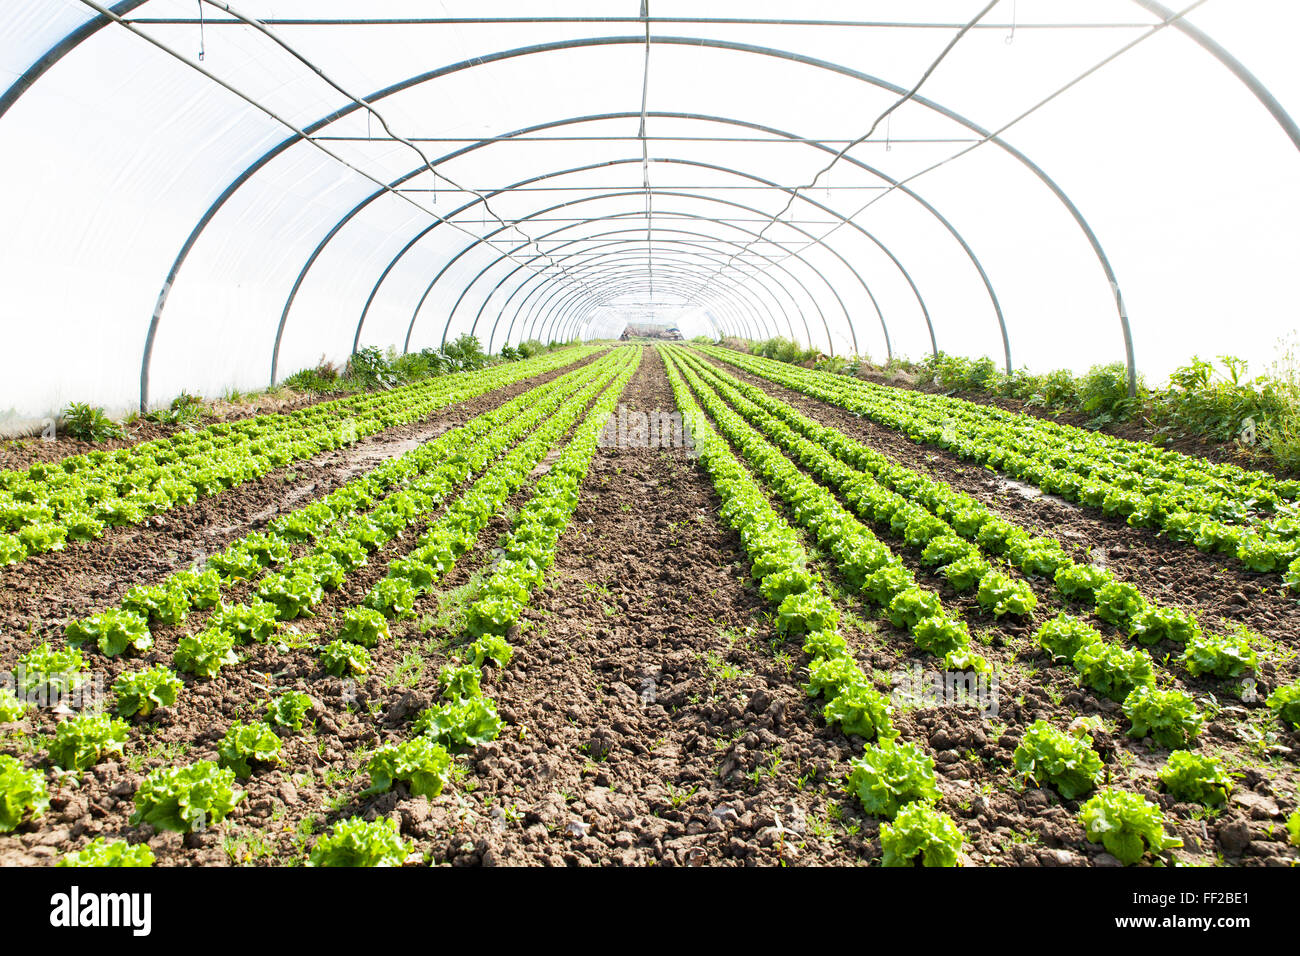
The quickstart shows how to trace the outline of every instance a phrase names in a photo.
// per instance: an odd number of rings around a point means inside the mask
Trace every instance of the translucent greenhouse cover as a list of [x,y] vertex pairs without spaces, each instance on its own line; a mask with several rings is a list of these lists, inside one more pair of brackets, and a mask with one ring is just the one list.
[[1298,326],[1293,283],[1300,257],[1300,73],[1293,64],[1300,5],[1288,0],[1204,0],[1169,7],[1151,0],[961,0],[842,2],[383,0],[240,0],[236,5],[190,0],[8,0],[0,27],[0,281],[4,347],[0,413],[39,417],[75,399],[118,409],[163,403],[179,393],[259,389],[321,359],[344,360],[358,344],[418,350],[471,331],[494,351],[507,342],[617,336],[627,323],[655,319],[694,333],[791,337],[830,353],[921,358],[936,348],[1039,370],[1121,361],[1157,379],[1192,355],[1240,354],[1261,371],[1280,337]]

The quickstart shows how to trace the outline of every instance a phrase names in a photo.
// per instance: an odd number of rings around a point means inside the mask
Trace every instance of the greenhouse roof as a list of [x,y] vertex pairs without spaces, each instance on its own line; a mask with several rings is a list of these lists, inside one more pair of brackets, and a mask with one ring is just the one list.
[[16,0],[0,28],[6,88],[0,96],[6,394],[0,408],[41,415],[74,398],[119,407],[165,400],[180,392],[263,387],[302,367],[370,345],[416,350],[471,332],[491,351],[510,341],[616,337],[627,323],[659,321],[691,334],[794,338],[831,354],[924,355],[934,350],[993,357],[1000,366],[1083,368],[1106,361],[1161,375],[1196,351],[1260,358],[1298,322],[1289,280],[1300,253],[1299,75],[1291,61],[1300,8],[1277,0],[1201,0],[1173,7],[1149,0],[935,0],[929,3],[595,2],[213,0]]

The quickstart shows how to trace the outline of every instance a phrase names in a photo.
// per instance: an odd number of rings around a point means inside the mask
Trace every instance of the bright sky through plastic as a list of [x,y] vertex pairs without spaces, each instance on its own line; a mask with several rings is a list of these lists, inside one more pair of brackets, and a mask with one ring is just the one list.
[[[0,410],[38,416],[76,399],[123,410],[139,401],[145,341],[169,272],[181,261],[156,322],[148,397],[266,387],[274,354],[279,377],[361,345],[418,349],[471,330],[495,350],[508,339],[606,335],[656,315],[684,331],[793,336],[828,351],[887,355],[924,356],[933,339],[948,352],[1003,358],[1002,334],[978,261],[1002,309],[1014,364],[1038,370],[1124,360],[1124,344],[1112,291],[1086,236],[1060,199],[1010,153],[991,142],[909,183],[924,204],[897,189],[828,235],[834,224],[878,195],[887,178],[904,179],[970,146],[972,129],[913,100],[772,221],[791,195],[899,97],[868,78],[909,89],[986,0],[831,2],[650,1],[650,17],[870,20],[875,26],[653,22],[648,62],[642,22],[273,24],[274,33],[300,58],[211,4],[182,0],[147,0],[70,50],[0,117],[1,317],[5,334]],[[1156,380],[1192,355],[1242,355],[1263,372],[1280,338],[1300,326],[1292,279],[1300,256],[1300,152],[1261,103],[1223,64],[1175,29],[1162,29],[1002,134],[1060,187],[1095,233],[1124,291],[1139,370]],[[996,129],[1146,33],[1158,19],[1135,0],[1003,0],[944,58],[919,95],[985,129]],[[1300,6],[1283,0],[1208,0],[1187,17],[1240,60],[1293,116],[1300,116],[1300,72],[1293,67]],[[234,9],[257,18],[638,17],[640,2],[242,0]],[[0,27],[0,87],[8,87],[63,38],[98,14],[85,0],[13,0]],[[380,120],[357,109],[254,169],[270,149],[352,102],[422,73],[475,61],[372,103],[395,134],[415,141],[441,174],[433,177],[411,147],[386,137]]]

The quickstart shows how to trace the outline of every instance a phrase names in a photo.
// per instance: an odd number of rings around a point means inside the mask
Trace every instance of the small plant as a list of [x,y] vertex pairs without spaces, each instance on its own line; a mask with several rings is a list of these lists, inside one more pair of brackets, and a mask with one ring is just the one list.
[[27,703],[17,697],[13,690],[6,687],[0,687],[0,724],[19,720],[26,714],[28,707]]
[[1149,607],[1138,590],[1134,585],[1115,581],[1111,581],[1096,589],[1094,598],[1096,614],[1103,620],[1124,629],[1128,628],[1133,620],[1143,613]]
[[334,825],[329,834],[320,838],[310,854],[308,867],[380,867],[401,866],[411,851],[411,844],[401,839],[397,822],[385,817],[368,822],[358,817],[352,817]]
[[102,408],[82,403],[72,402],[62,411],[63,429],[66,434],[75,439],[96,444],[124,437],[124,433],[118,425],[106,416]]
[[415,733],[426,736],[447,748],[459,748],[476,746],[496,739],[504,725],[490,699],[480,696],[466,700],[438,705],[423,711],[414,724]]
[[959,593],[971,590],[991,571],[991,565],[978,554],[970,554],[957,560],[943,568],[942,573],[948,580],[951,586]]
[[354,607],[344,612],[343,625],[338,634],[340,640],[371,648],[390,638],[388,623],[383,614],[370,608]]
[[1065,614],[1059,614],[1039,627],[1034,638],[1037,644],[1055,660],[1072,661],[1080,648],[1086,644],[1100,643],[1103,637],[1096,629],[1081,619]]
[[252,762],[263,766],[280,763],[281,740],[266,722],[247,723],[236,721],[231,725],[218,746],[219,763],[221,767],[232,770],[237,778],[248,778],[252,776]]
[[1095,599],[1095,592],[1110,581],[1109,575],[1103,570],[1092,566],[1072,564],[1058,569],[1054,576],[1055,584],[1060,593],[1069,600],[1088,603],[1093,603]]
[[999,617],[1009,613],[1018,616],[1030,615],[1038,602],[1028,583],[1022,581],[1018,582],[1001,572],[991,570],[981,580],[977,594],[977,600],[981,607]]
[[1156,854],[1166,849],[1182,846],[1182,841],[1165,833],[1162,813],[1158,807],[1138,794],[1107,788],[1091,798],[1080,808],[1079,817],[1089,841],[1102,843],[1107,851],[1127,866],[1140,860],[1147,849]]
[[44,642],[18,659],[18,679],[20,691],[25,695],[36,695],[51,700],[79,687],[85,680],[89,666],[79,649],[73,648],[61,648],[55,651],[48,643]]
[[296,691],[286,693],[269,701],[266,710],[268,721],[276,726],[297,731],[302,731],[306,714],[312,710],[314,703],[311,697],[305,693]]
[[1287,818],[1286,827],[1288,832],[1289,842],[1294,846],[1300,847],[1300,810],[1296,810]]
[[1144,645],[1154,645],[1163,639],[1184,644],[1201,634],[1201,629],[1194,615],[1181,611],[1180,609],[1148,606],[1130,619],[1128,623],[1129,635]]
[[918,861],[925,867],[952,867],[956,865],[964,840],[952,818],[919,801],[908,804],[899,810],[892,823],[883,823],[879,829],[883,855],[882,866],[889,867],[915,866]]
[[1161,747],[1174,750],[1188,746],[1200,731],[1205,719],[1198,712],[1191,696],[1177,689],[1163,690],[1147,685],[1141,685],[1134,688],[1123,701],[1123,710],[1131,723],[1128,735],[1139,738],[1149,736]]
[[778,633],[795,636],[818,631],[834,629],[839,619],[839,612],[828,597],[818,592],[807,591],[801,593],[789,594],[781,603],[777,612],[776,626]]
[[178,641],[173,657],[173,662],[179,671],[193,674],[200,677],[215,678],[223,667],[238,663],[238,656],[234,653],[235,637],[226,631],[210,627],[196,634],[183,637]]
[[461,702],[481,697],[481,670],[471,663],[458,666],[446,665],[439,670],[439,682],[443,697],[454,702]]
[[1015,769],[1039,785],[1050,784],[1067,800],[1073,800],[1095,788],[1101,777],[1103,767],[1100,758],[1084,737],[1066,734],[1041,718],[1030,725],[1013,755]]
[[826,704],[823,713],[828,724],[839,724],[843,733],[856,735],[868,739],[888,739],[895,736],[891,717],[892,711],[889,698],[874,688],[863,684],[850,684]]
[[116,613],[127,613],[135,615],[145,621],[146,630],[150,621],[157,625],[168,626],[182,623],[187,617],[191,604],[187,590],[178,584],[164,584],[160,585],[132,587],[123,598],[122,607],[126,610]]
[[77,646],[92,644],[105,656],[115,656],[130,650],[141,652],[149,650],[154,644],[147,619],[130,610],[112,609],[79,621],[71,621],[66,628],[67,643]]
[[1280,686],[1268,697],[1266,702],[1269,707],[1284,723],[1288,724],[1294,729],[1300,729],[1300,681],[1289,685]]
[[0,754],[0,833],[10,833],[27,820],[34,820],[43,815],[49,806],[48,794],[42,774],[35,770],[28,771],[20,761],[9,755]]
[[806,694],[813,697],[821,696],[829,701],[840,695],[847,687],[863,684],[864,678],[861,671],[852,657],[845,655],[814,660],[809,669],[809,680],[805,687]]
[[1197,754],[1184,750],[1177,750],[1171,754],[1166,764],[1157,774],[1167,792],[1179,800],[1211,806],[1225,803],[1232,788],[1232,781],[1217,759],[1209,755]]
[[1193,677],[1207,674],[1221,678],[1239,677],[1254,671],[1258,663],[1258,656],[1252,645],[1250,632],[1238,625],[1234,631],[1221,635],[1198,635],[1187,642],[1181,661]]
[[134,797],[136,809],[130,820],[132,826],[146,822],[159,829],[185,833],[221,822],[245,795],[234,790],[235,772],[220,767],[212,761],[199,761],[186,766],[158,768],[150,773],[141,784]]
[[1128,649],[1104,641],[1082,645],[1075,655],[1074,665],[1085,684],[1115,701],[1123,701],[1136,686],[1154,684],[1154,669],[1149,655],[1139,649]]
[[259,598],[275,607],[279,621],[289,621],[304,616],[310,616],[310,609],[324,598],[323,588],[312,574],[303,568],[290,572],[270,575],[263,580],[256,592]]
[[896,594],[888,605],[888,615],[891,622],[897,627],[910,629],[923,619],[934,617],[942,612],[942,607],[937,595],[914,585]]
[[395,781],[405,782],[413,796],[437,797],[451,778],[452,758],[446,749],[425,736],[418,736],[402,743],[386,745],[375,751],[371,757],[367,768],[371,778],[371,786],[365,793],[371,794],[389,791]]
[[81,850],[65,855],[56,866],[64,867],[111,868],[130,868],[151,867],[155,862],[155,856],[147,843],[129,844],[122,840],[108,841],[103,837],[96,837]]
[[341,677],[348,675],[360,676],[368,673],[371,663],[370,654],[366,648],[358,644],[335,640],[324,646],[321,651],[319,659],[323,670],[332,676]]
[[213,613],[209,620],[208,627],[228,633],[240,644],[266,641],[275,633],[278,622],[278,612],[276,606],[255,599],[252,604],[238,604],[230,606],[222,606]]
[[942,614],[938,614],[919,621],[912,629],[913,640],[918,648],[938,656],[942,656],[968,647],[971,639],[968,627],[964,621]]
[[504,668],[509,662],[513,654],[511,647],[502,637],[494,634],[483,634],[469,645],[467,660],[475,666],[481,668],[489,659],[499,668]]
[[940,795],[936,786],[933,760],[913,744],[897,744],[891,740],[866,747],[862,757],[852,761],[848,785],[849,791],[856,795],[867,813],[892,819],[903,805],[915,800],[936,801]]
[[108,754],[122,754],[129,732],[129,726],[124,720],[86,711],[59,723],[49,750],[51,761],[57,766],[65,770],[86,770],[98,763]]

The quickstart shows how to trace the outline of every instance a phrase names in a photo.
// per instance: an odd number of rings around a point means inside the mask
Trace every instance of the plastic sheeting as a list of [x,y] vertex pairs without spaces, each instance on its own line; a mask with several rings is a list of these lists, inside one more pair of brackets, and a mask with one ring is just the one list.
[[[325,357],[340,362],[357,344],[418,350],[470,330],[486,343],[617,335],[626,322],[658,317],[691,334],[786,335],[829,352],[920,357],[933,348],[1041,369],[1126,360],[1118,301],[1097,250],[1113,268],[1131,324],[1137,367],[1157,377],[1195,352],[1263,359],[1298,321],[1289,282],[1300,253],[1300,156],[1286,125],[1300,92],[1287,41],[1300,27],[1300,8],[1283,0],[1206,0],[1179,21],[1213,38],[1273,97],[1272,105],[1179,25],[1160,27],[1160,5],[1132,0],[1004,0],[959,40],[918,92],[809,188],[801,188],[915,83],[983,2],[788,3],[650,0],[647,21],[638,2],[242,0],[233,13],[197,0],[125,0],[117,23],[83,0],[14,0],[0,26],[5,111],[0,117],[0,318],[5,332],[0,413],[44,414],[74,399],[118,409],[192,392],[258,388]],[[266,21],[274,39],[237,16]]]

